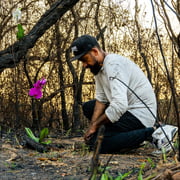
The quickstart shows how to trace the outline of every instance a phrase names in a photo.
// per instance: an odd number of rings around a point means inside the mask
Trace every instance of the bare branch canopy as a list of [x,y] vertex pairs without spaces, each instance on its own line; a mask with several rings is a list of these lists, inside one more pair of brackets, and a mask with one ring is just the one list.
[[29,49],[33,47],[37,41],[52,25],[56,23],[58,19],[59,19],[70,9],[80,0],[57,0],[50,8],[50,9],[45,12],[41,17],[39,20],[31,30],[24,38],[19,41],[17,41],[6,49],[2,51],[0,51],[0,72],[7,68],[11,68],[16,66],[26,54],[28,50]]

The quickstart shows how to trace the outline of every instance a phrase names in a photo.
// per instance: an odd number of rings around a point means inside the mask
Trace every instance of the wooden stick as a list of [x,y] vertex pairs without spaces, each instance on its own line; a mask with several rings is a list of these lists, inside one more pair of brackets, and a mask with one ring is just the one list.
[[99,161],[99,155],[101,146],[104,136],[105,126],[103,125],[99,128],[97,138],[95,143],[95,147],[91,163],[91,170],[92,172],[90,177],[89,180],[96,180],[97,175],[98,171]]

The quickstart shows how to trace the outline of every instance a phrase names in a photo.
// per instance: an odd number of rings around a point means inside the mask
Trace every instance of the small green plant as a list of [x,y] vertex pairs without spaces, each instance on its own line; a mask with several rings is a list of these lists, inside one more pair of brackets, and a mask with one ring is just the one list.
[[18,165],[14,162],[9,163],[5,162],[4,165],[8,168],[15,169],[17,166]]
[[83,156],[89,153],[89,146],[87,146],[87,145],[83,143],[82,145],[81,143],[80,154]]
[[164,147],[162,147],[162,156],[163,162],[166,162],[167,160],[166,151]]
[[48,136],[49,132],[48,128],[45,128],[40,131],[40,135],[39,138],[34,135],[30,128],[25,128],[26,132],[28,136],[29,137],[35,141],[35,142],[43,144],[49,144],[52,142],[50,140],[46,141],[43,140]]
[[115,180],[122,180],[127,177],[132,173],[132,170],[128,172],[123,174],[119,173],[119,176],[114,179]]
[[142,176],[144,168],[145,168],[146,164],[147,163],[143,162],[140,167],[140,169],[138,175],[138,180],[143,180],[143,176]]
[[113,178],[109,173],[108,171],[104,171],[106,172],[102,174],[101,179],[102,180],[113,180]]
[[177,137],[174,143],[174,148],[177,149],[178,149],[179,145],[179,142]]
[[127,177],[133,172],[131,171],[130,171],[124,174],[119,173],[119,175],[118,176],[114,178],[110,175],[108,171],[106,171],[103,175],[102,173],[101,180],[122,180]]
[[70,135],[72,131],[71,127],[69,130],[68,129],[65,135],[66,137],[70,136]]
[[[112,174],[111,176],[108,170],[109,168],[110,170],[110,167],[106,167],[105,171],[102,175],[100,180],[122,180],[127,177],[132,173],[132,170],[128,172],[123,174],[120,173],[119,172],[117,177],[113,177]],[[98,170],[102,172],[103,169],[102,168],[98,168],[100,169]]]
[[12,169],[15,169],[17,166],[18,165],[14,162],[13,161],[10,165],[11,170]]
[[156,166],[152,159],[148,157],[147,161],[148,161],[151,167],[151,168],[155,168]]

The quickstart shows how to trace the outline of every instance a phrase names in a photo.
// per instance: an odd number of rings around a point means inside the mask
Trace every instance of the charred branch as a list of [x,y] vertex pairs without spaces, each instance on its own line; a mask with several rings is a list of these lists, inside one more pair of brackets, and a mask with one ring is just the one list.
[[1,72],[6,68],[12,68],[18,65],[21,60],[25,58],[24,57],[30,48],[32,48],[40,37],[54,24],[70,9],[80,0],[57,0],[50,8],[50,9],[45,12],[36,24],[29,33],[28,35],[27,35],[19,41],[15,42],[14,44],[10,46],[6,49],[0,52],[0,72]]

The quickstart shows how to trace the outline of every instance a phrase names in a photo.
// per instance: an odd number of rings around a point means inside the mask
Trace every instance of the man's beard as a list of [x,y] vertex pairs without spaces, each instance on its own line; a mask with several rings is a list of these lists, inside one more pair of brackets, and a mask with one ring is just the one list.
[[98,63],[98,61],[96,61],[96,63],[93,65],[88,65],[87,69],[88,68],[89,68],[91,72],[95,75],[97,75],[100,70],[102,66]]

